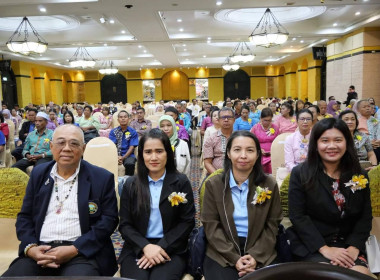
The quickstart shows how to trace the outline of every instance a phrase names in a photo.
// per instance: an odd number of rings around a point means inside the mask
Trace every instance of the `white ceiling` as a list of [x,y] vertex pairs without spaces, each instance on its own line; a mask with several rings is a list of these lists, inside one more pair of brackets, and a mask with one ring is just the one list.
[[[136,70],[141,68],[188,67],[206,66],[211,67],[220,67],[239,41],[246,41],[267,7],[271,7],[273,12],[290,34],[288,41],[283,45],[268,49],[249,45],[256,58],[249,65],[279,64],[310,52],[310,46],[314,44],[321,45],[327,41],[341,36],[361,27],[380,26],[380,0],[325,0],[323,5],[320,0],[269,0],[264,1],[230,0],[222,0],[222,5],[216,5],[217,0],[31,0],[0,0],[0,52],[5,59],[22,60],[58,67],[68,67],[68,60],[79,46],[85,46],[89,52],[98,62],[95,68],[99,68],[103,60],[112,60],[121,70]],[[46,53],[29,57],[13,54],[8,51],[5,43],[21,21],[23,16],[27,16],[33,25],[49,45]],[[102,17],[108,20],[103,24],[98,20]],[[134,6],[129,9],[124,6],[128,4]],[[47,12],[39,11],[43,7]]]

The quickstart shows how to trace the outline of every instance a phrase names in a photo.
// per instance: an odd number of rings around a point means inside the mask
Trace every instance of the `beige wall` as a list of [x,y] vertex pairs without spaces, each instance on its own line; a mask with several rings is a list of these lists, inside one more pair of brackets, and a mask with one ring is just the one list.
[[346,35],[339,39],[329,42],[327,48],[327,60],[326,97],[333,95],[339,100],[346,100],[349,85],[354,85],[358,94],[359,98],[364,98],[373,97],[380,103],[380,93],[379,89],[380,83],[380,28],[364,28]]

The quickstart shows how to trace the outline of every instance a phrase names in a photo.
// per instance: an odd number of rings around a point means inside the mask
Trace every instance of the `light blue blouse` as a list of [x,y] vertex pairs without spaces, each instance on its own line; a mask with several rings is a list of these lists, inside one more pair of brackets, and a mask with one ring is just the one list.
[[147,233],[145,238],[163,238],[163,228],[162,219],[159,207],[160,197],[164,179],[166,175],[166,170],[162,177],[155,181],[149,176],[148,177],[151,200],[150,214]]
[[248,179],[240,185],[240,188],[237,184],[234,178],[232,171],[230,171],[230,178],[229,183],[231,190],[232,198],[234,206],[233,218],[237,231],[239,237],[247,237],[248,233],[248,211],[247,207],[248,191],[248,187],[249,181]]

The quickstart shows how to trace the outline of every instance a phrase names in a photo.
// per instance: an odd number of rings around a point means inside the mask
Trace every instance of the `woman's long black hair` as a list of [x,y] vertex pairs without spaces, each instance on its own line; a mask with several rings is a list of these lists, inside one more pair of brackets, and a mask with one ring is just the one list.
[[72,119],[71,124],[75,124],[75,119],[72,112],[69,110],[67,110],[63,115],[63,121],[65,125],[67,123],[65,119],[65,115],[67,115],[67,114],[71,116]]
[[323,172],[324,166],[321,158],[318,151],[318,145],[317,143],[322,134],[327,130],[335,128],[339,130],[343,135],[346,141],[346,151],[340,161],[338,168],[341,173],[348,173],[352,175],[361,173],[361,169],[357,154],[351,134],[345,122],[339,119],[331,118],[326,118],[328,119],[323,119],[315,124],[313,128],[311,133],[308,154],[306,162],[306,167],[304,171],[305,178],[305,182],[307,186],[313,186],[315,181],[318,177],[318,173]]
[[261,160],[262,155],[259,141],[256,136],[252,133],[248,131],[244,130],[240,130],[232,133],[232,134],[228,140],[226,147],[225,157],[224,162],[224,173],[223,177],[224,181],[226,179],[226,175],[230,173],[230,171],[232,168],[232,164],[231,160],[228,155],[228,152],[232,151],[231,150],[232,144],[234,140],[238,137],[246,137],[250,138],[255,142],[257,154],[258,154],[258,157],[254,165],[251,173],[249,176],[250,180],[251,179],[253,174],[253,181],[255,185],[258,185],[264,181],[266,177],[262,167]]
[[149,139],[156,139],[160,140],[163,145],[167,155],[166,172],[166,176],[170,173],[176,173],[177,171],[175,164],[174,153],[172,149],[170,141],[168,137],[162,130],[156,128],[151,130],[147,133],[140,139],[138,147],[137,170],[136,180],[134,182],[131,186],[131,190],[132,194],[130,197],[133,201],[130,201],[131,205],[135,205],[134,201],[137,201],[137,213],[141,213],[150,210],[150,195],[149,184],[148,180],[149,170],[146,166],[144,160],[144,148],[145,142]]

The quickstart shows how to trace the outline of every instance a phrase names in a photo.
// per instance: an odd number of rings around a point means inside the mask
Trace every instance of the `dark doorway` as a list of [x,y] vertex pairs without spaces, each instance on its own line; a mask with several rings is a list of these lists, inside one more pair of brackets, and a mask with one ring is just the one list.
[[6,104],[9,109],[13,108],[14,104],[18,104],[17,91],[17,89],[15,77],[12,69],[10,69],[5,71],[1,71],[2,94],[3,97],[2,104]]
[[127,95],[126,78],[122,75],[118,73],[117,74],[109,75],[104,76],[102,80],[101,81],[101,102],[104,103],[108,103],[111,101],[115,103],[121,102],[126,103],[127,103]]
[[228,96],[232,99],[234,99],[238,98],[242,100],[244,100],[247,96],[250,97],[250,78],[246,72],[240,69],[239,70],[228,72],[224,77],[224,101]]

